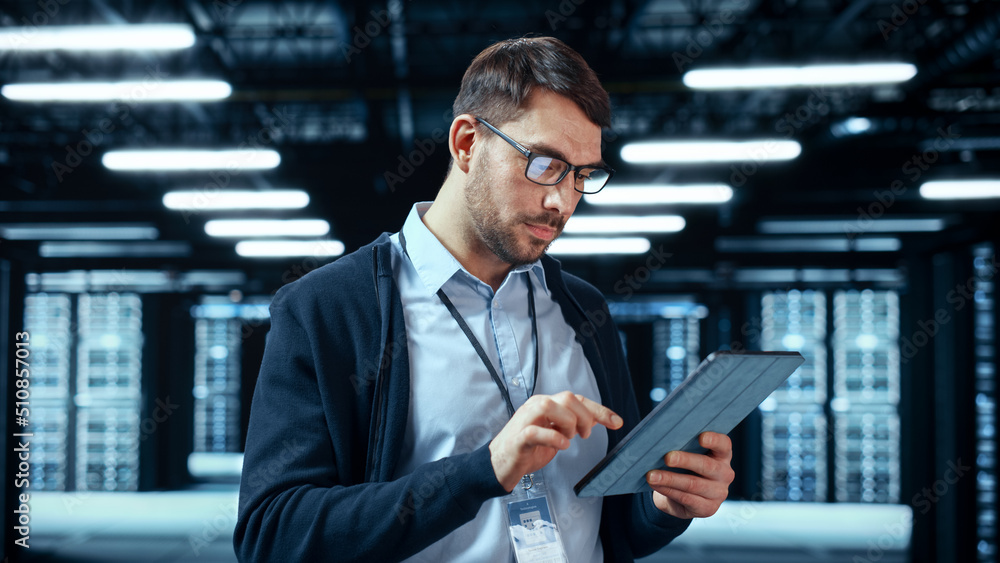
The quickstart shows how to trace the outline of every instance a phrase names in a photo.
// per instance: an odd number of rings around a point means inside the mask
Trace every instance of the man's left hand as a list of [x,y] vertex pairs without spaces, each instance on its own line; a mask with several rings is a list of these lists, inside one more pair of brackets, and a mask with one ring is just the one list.
[[671,451],[664,457],[668,467],[690,470],[697,475],[683,474],[665,470],[654,470],[647,473],[646,479],[653,490],[654,505],[661,511],[679,518],[708,517],[714,515],[721,504],[728,496],[728,488],[734,479],[735,474],[730,465],[732,457],[732,442],[728,436],[713,432],[703,432],[699,437],[699,444],[710,451],[706,455],[680,451]]

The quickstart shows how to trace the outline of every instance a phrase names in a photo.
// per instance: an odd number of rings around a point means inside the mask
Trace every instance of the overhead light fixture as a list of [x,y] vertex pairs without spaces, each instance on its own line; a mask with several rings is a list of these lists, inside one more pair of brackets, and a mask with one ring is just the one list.
[[638,233],[671,233],[681,231],[685,226],[685,221],[683,217],[675,215],[650,215],[648,216],[574,216],[568,220],[564,229],[565,233],[615,234]]
[[901,242],[898,238],[890,237],[867,237],[851,240],[845,237],[821,237],[799,238],[777,237],[718,237],[715,242],[715,249],[720,252],[741,253],[820,253],[843,252],[892,252],[900,250]]
[[239,149],[235,150],[131,150],[111,151],[102,156],[102,162],[108,169],[120,171],[182,171],[271,169],[277,167],[281,161],[280,154],[273,150],[261,149]]
[[840,137],[862,134],[871,130],[873,126],[871,119],[862,117],[850,117],[831,126],[831,131],[835,136]]
[[177,50],[194,46],[196,38],[192,26],[185,24],[137,24],[129,25],[37,26],[8,28],[0,31],[0,51],[45,51],[56,50],[79,51],[140,50]]
[[9,223],[0,226],[0,238],[5,238],[11,240],[85,240],[89,241],[104,240],[153,240],[159,237],[159,230],[150,223],[19,223],[15,224]]
[[185,257],[191,255],[191,248],[189,244],[182,242],[153,241],[155,242],[44,242],[39,245],[39,255],[46,258],[85,257],[95,258],[120,257],[133,257],[137,258],[154,257]]
[[594,237],[561,237],[552,242],[547,252],[556,255],[584,255],[607,254],[641,254],[647,252],[650,248],[650,243],[648,239],[640,237],[612,237],[608,238]]
[[921,196],[926,199],[939,200],[966,199],[991,199],[1000,198],[1000,180],[985,180],[967,180],[933,181],[924,183],[919,190]]
[[908,63],[874,63],[872,64],[853,64],[728,68],[693,70],[686,73],[683,77],[684,84],[690,88],[701,90],[767,89],[780,88],[804,88],[818,86],[857,86],[902,83],[910,79],[918,73],[916,67]]
[[247,257],[274,258],[304,256],[323,257],[330,257],[342,255],[346,247],[340,240],[329,240],[298,241],[282,240],[242,241],[236,244],[236,251],[240,256]]
[[857,217],[828,218],[818,217],[816,218],[797,218],[793,219],[767,218],[758,221],[757,226],[758,232],[766,234],[853,234],[873,232],[881,233],[894,232],[936,232],[944,230],[948,224],[948,220],[942,217],[874,219],[863,220]]
[[733,190],[729,185],[719,184],[665,185],[620,185],[614,184],[595,194],[588,194],[583,197],[588,204],[600,206],[623,205],[636,205],[699,204],[716,204],[728,202],[733,197]]
[[208,235],[216,237],[262,237],[285,236],[323,236],[329,232],[329,224],[326,220],[309,219],[273,220],[269,219],[227,219],[206,221],[205,230]]
[[302,190],[287,189],[289,190],[179,190],[166,193],[162,199],[164,206],[169,209],[183,211],[213,211],[263,209],[300,209],[306,207],[310,200],[309,194]]
[[628,143],[621,150],[621,158],[629,163],[638,164],[686,164],[757,161],[781,161],[795,159],[801,152],[801,146],[797,141],[774,139],[760,139],[743,141],[651,141]]
[[230,96],[232,89],[229,83],[216,80],[179,80],[161,82],[149,81],[38,83],[7,84],[0,89],[0,94],[13,101],[36,102],[102,102],[120,100],[126,100],[131,103],[175,101],[212,101],[224,99]]

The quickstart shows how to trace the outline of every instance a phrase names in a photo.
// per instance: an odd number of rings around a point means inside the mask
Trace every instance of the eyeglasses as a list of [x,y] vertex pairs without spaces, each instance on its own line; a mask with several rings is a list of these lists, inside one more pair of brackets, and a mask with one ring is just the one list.
[[522,145],[512,139],[482,118],[476,117],[476,120],[484,125],[507,142],[527,158],[525,173],[526,178],[538,184],[547,186],[559,184],[571,171],[575,173],[574,190],[586,194],[593,194],[601,191],[611,178],[615,171],[611,167],[578,166],[572,165],[562,159],[531,152]]

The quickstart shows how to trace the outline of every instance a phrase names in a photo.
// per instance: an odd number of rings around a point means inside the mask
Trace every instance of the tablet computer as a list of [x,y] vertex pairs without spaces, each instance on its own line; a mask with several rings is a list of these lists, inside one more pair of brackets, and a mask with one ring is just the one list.
[[727,434],[790,376],[805,361],[799,352],[749,352],[717,351],[708,356],[668,397],[661,402],[573,488],[578,496],[584,497],[628,494],[650,490],[644,476],[652,469],[680,471],[666,467],[663,457],[670,451],[680,450],[701,453],[707,452],[698,443],[698,437],[704,430]]

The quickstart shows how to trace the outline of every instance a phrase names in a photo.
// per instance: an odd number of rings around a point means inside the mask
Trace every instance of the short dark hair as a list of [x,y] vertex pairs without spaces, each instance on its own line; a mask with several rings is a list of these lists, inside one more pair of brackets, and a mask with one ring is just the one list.
[[535,89],[545,90],[567,97],[579,106],[593,123],[603,128],[610,127],[610,102],[608,94],[582,56],[563,42],[551,37],[525,37],[501,41],[488,47],[475,57],[463,76],[460,91],[453,104],[453,115],[469,114],[480,117],[497,126],[516,118]]

